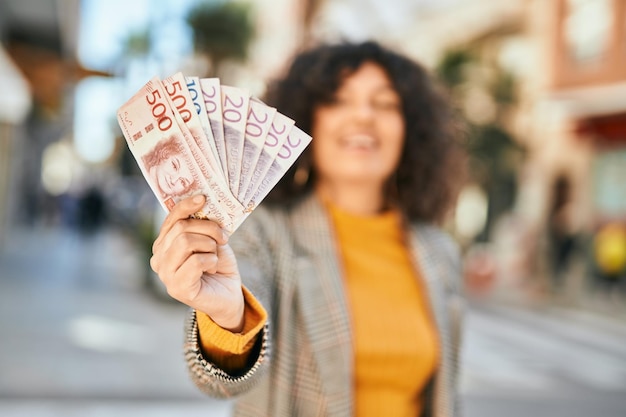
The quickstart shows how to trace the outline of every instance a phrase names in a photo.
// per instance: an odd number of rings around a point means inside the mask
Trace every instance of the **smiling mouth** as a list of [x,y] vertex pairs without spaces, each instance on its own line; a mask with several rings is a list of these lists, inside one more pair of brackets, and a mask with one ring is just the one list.
[[358,134],[356,135],[351,135],[341,138],[340,143],[342,146],[351,149],[363,149],[367,150],[377,148],[377,143],[376,139],[372,136],[363,134]]
[[164,174],[159,176],[157,180],[161,189],[171,189],[172,187],[171,176]]

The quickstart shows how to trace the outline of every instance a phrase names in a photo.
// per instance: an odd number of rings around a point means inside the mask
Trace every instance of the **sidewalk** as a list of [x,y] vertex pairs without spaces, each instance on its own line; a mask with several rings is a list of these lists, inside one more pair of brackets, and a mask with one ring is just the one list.
[[87,240],[73,232],[61,229],[13,230],[0,250],[0,335],[0,416],[84,416],[137,415],[138,407],[142,411],[148,406],[155,409],[147,415],[162,415],[165,409],[187,410],[186,416],[204,415],[221,416],[228,408],[228,403],[208,398],[199,392],[189,380],[182,354],[183,329],[186,307],[174,302],[160,300],[143,288],[142,279],[147,260],[137,250],[130,239],[118,231],[107,230]]
[[0,398],[0,414],[4,417],[133,417],[141,416],[158,417],[171,417],[175,416],[190,417],[229,417],[230,406],[227,402],[175,401],[166,401],[155,399],[140,401],[101,400],[65,400],[61,399],[53,400],[37,400],[19,401]]

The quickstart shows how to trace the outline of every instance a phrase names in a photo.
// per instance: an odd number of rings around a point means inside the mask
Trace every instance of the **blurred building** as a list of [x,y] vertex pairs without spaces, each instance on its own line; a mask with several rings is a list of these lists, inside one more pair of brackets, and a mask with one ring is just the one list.
[[8,143],[6,156],[7,160],[7,191],[5,195],[3,220],[11,223],[36,221],[36,217],[44,210],[45,202],[44,193],[41,184],[41,165],[43,152],[46,146],[59,139],[68,119],[64,117],[62,106],[65,88],[66,77],[64,53],[67,45],[64,41],[61,23],[61,10],[57,9],[57,2],[50,1],[44,2],[7,0],[0,3],[0,38],[7,57],[25,84],[29,100],[32,104],[19,122],[19,134],[6,139]]
[[[494,74],[501,70],[509,74],[514,86],[514,100],[499,122],[525,150],[524,162],[517,167],[517,191],[511,215],[501,221],[504,226],[494,232],[490,239],[498,241],[498,256],[509,281],[534,280],[537,287],[564,289],[576,300],[584,295],[588,277],[581,276],[590,270],[580,265],[588,261],[589,252],[586,244],[598,225],[613,219],[626,220],[626,66],[626,2],[621,0],[523,0],[496,2],[475,0],[458,2],[458,7],[449,13],[440,13],[418,31],[423,38],[432,27],[439,48],[463,47],[479,56],[482,64],[471,69],[475,80],[494,79]],[[489,113],[497,114],[503,104],[486,99],[484,94],[467,94],[466,116],[479,122],[489,120]],[[416,41],[414,50],[428,52],[425,56],[433,56],[433,46],[420,47]],[[464,27],[464,31],[450,31],[455,34],[447,38],[445,28]],[[581,267],[572,269],[572,261]]]
[[[583,298],[593,277],[589,274],[595,267],[592,260],[591,239],[601,225],[609,221],[626,221],[626,97],[626,2],[622,0],[555,0],[548,2],[534,1],[534,15],[542,15],[544,21],[538,32],[543,40],[541,50],[544,60],[542,81],[528,97],[528,137],[534,148],[533,157],[527,165],[526,194],[523,203],[525,210],[546,235],[545,246],[551,262],[554,284],[568,287],[575,298]],[[572,260],[585,263],[585,278],[578,280],[573,276],[559,282],[557,274]],[[531,207],[537,202],[535,195],[543,196],[542,204],[533,211]]]
[[[431,29],[438,34],[435,47],[418,45],[413,47],[417,54],[423,53],[428,56],[441,54],[440,48],[459,47],[477,51],[482,57],[512,74],[516,85],[517,106],[507,122],[508,127],[529,151],[525,166],[520,174],[521,190],[516,207],[533,223],[540,224],[547,221],[556,183],[565,181],[571,191],[569,198],[576,206],[571,220],[579,227],[588,227],[606,217],[623,217],[626,212],[622,187],[608,186],[616,181],[611,180],[605,170],[617,175],[616,168],[603,169],[602,166],[623,165],[619,156],[624,146],[623,112],[626,107],[624,92],[626,78],[625,53],[626,3],[621,0],[518,0],[496,5],[492,2],[476,0],[471,3],[465,2],[452,13],[435,15],[434,24],[421,25],[419,33],[423,35]],[[445,29],[455,26],[469,27],[468,31],[446,38]],[[604,162],[607,157],[617,163]]]
[[[0,190],[0,201],[4,211],[0,213],[0,221],[13,224],[34,224],[44,219],[56,221],[60,202],[55,199],[59,194],[51,193],[48,185],[64,180],[63,172],[76,158],[71,149],[72,130],[74,121],[73,100],[74,88],[77,82],[84,77],[95,73],[84,68],[79,64],[76,56],[80,15],[80,0],[4,0],[0,5],[0,42],[6,58],[4,68],[12,68],[13,78],[21,80],[24,87],[20,90],[20,83],[14,82],[7,96],[15,100],[25,94],[30,106],[15,123],[14,134],[3,134],[2,158],[7,162],[1,166],[7,174],[3,179],[5,185]],[[65,154],[65,159],[58,157]]]
[[19,127],[26,117],[31,105],[31,100],[29,86],[13,62],[0,45],[0,89],[3,93],[0,97],[0,243],[2,242],[8,216],[9,198],[12,186],[11,182],[13,167],[12,158],[14,146],[19,137]]
[[[560,114],[552,131],[561,147],[552,150],[549,156],[557,173],[569,179],[575,189],[581,190],[580,194],[574,195],[576,205],[583,208],[579,216],[583,226],[592,229],[607,220],[626,220],[626,2],[622,0],[556,0],[549,7],[543,6],[550,20],[546,52],[549,57],[545,93],[540,104],[555,108]],[[580,160],[571,160],[565,151],[570,149],[581,154]],[[537,129],[537,136],[549,135],[551,131],[546,129]]]

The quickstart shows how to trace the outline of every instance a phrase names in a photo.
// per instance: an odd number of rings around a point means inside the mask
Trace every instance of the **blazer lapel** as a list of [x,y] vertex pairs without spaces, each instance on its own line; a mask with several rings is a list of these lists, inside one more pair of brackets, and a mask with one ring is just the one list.
[[296,279],[296,286],[305,327],[321,374],[324,396],[327,400],[328,415],[337,416],[350,416],[352,412],[353,358],[350,320],[335,241],[327,214],[318,199],[313,195],[301,203],[294,211],[292,217],[292,227],[299,231],[296,241],[302,254],[297,261],[298,269]]
[[450,372],[451,360],[453,351],[450,342],[448,313],[445,298],[445,289],[446,283],[442,281],[444,274],[442,270],[441,260],[433,241],[430,237],[428,226],[418,226],[412,228],[413,232],[410,241],[413,260],[417,268],[422,274],[433,319],[439,334],[440,349],[441,353],[439,371],[435,380],[435,395],[433,399],[434,411],[433,415],[442,417],[451,415],[450,399],[446,387],[450,385],[448,379]]

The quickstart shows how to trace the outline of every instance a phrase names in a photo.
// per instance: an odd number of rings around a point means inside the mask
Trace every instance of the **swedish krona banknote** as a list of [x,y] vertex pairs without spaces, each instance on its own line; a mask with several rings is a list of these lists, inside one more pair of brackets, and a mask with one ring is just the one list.
[[192,195],[201,194],[206,195],[206,204],[194,217],[214,220],[231,235],[251,212],[267,195],[311,141],[311,137],[295,126],[293,121],[249,94],[245,90],[221,84],[219,79],[187,76],[179,72],[162,80],[155,76],[118,109],[118,121],[128,145],[150,187],[164,209],[168,211],[179,201]]

